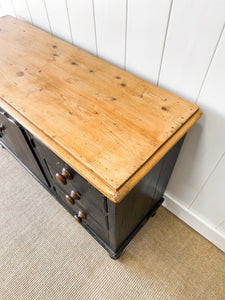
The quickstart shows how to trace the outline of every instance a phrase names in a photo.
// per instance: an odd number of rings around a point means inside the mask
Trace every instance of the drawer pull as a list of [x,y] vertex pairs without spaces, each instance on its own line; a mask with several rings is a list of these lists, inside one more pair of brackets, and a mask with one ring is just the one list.
[[74,205],[74,201],[77,200],[81,199],[80,198],[80,193],[76,191],[71,191],[70,195],[66,195],[65,198],[68,203],[72,205]]
[[74,205],[74,199],[72,198],[68,195],[66,195],[65,198],[68,203],[72,205]]
[[77,191],[72,190],[70,196],[71,198],[75,200],[79,200],[81,196],[79,192]]
[[0,137],[2,137],[1,134],[5,128],[1,123],[0,128]]
[[61,173],[63,174],[58,173],[57,172],[55,176],[57,180],[60,184],[65,185],[67,184],[67,179],[70,179],[68,180],[72,179],[72,175],[64,168],[63,168]]
[[79,211],[78,214],[74,215],[74,219],[79,223],[81,224],[82,223],[82,219],[85,219],[86,217],[86,215],[81,211]]
[[82,219],[85,219],[86,217],[86,215],[81,211],[78,212],[78,217]]
[[63,185],[66,185],[67,181],[66,183],[66,178],[59,173],[58,174],[57,172],[55,176],[58,182]]

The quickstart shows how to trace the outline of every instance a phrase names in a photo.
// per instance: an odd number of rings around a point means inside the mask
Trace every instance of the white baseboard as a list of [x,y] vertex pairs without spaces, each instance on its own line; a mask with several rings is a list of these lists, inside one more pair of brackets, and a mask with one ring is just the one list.
[[178,202],[174,199],[167,193],[165,193],[164,198],[165,200],[162,205],[175,215],[207,239],[220,249],[225,252],[225,236],[215,228],[214,228],[210,225],[206,223],[206,221],[202,219],[198,216],[196,215],[187,208]]

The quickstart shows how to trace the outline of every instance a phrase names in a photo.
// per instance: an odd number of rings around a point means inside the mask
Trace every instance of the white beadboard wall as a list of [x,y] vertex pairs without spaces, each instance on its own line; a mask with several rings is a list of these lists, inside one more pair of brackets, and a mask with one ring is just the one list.
[[225,0],[94,0],[0,0],[0,17],[7,14],[15,16],[32,24],[54,35],[126,70],[148,81],[158,85],[188,100],[198,104],[203,112],[203,116],[187,135],[167,189],[164,206],[225,252],[225,34],[224,30],[225,14]]

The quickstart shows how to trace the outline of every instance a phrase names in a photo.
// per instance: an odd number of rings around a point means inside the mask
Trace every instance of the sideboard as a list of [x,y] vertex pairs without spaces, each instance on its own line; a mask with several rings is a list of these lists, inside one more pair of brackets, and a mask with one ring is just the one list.
[[75,221],[85,228],[109,253],[111,258],[118,258],[121,252],[147,220],[153,216],[163,201],[163,195],[182,145],[186,133],[201,116],[201,112],[197,106],[141,79],[18,19],[8,16],[0,18],[0,144],[6,149],[52,194],[73,217]]

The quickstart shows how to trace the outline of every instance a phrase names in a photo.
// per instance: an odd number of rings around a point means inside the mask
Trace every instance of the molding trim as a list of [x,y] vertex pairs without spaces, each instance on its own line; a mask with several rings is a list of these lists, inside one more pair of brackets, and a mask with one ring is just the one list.
[[191,227],[208,240],[216,246],[221,250],[225,252],[225,236],[215,228],[208,224],[207,221],[195,214],[186,207],[174,199],[167,193],[165,193],[164,197],[165,201],[163,202],[163,206]]

